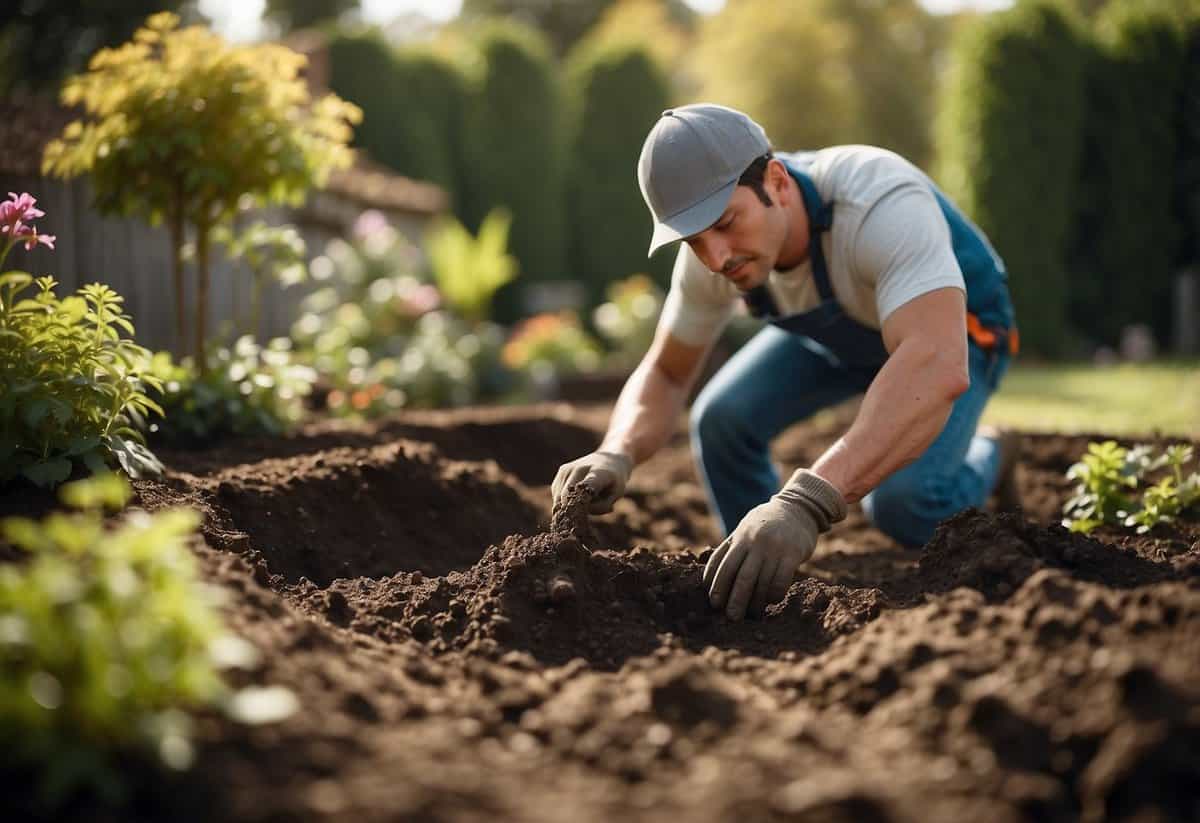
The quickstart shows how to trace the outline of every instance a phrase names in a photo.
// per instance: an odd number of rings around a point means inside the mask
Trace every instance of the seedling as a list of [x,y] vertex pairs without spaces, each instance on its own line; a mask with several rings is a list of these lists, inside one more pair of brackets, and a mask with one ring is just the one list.
[[[1103,524],[1122,525],[1133,528],[1141,535],[1161,524],[1168,524],[1200,502],[1200,473],[1184,474],[1184,468],[1194,457],[1194,448],[1186,444],[1172,445],[1156,456],[1152,446],[1142,444],[1129,449],[1122,448],[1113,441],[1089,444],[1087,454],[1067,471],[1067,478],[1078,481],[1074,496],[1065,503],[1063,524],[1073,531],[1086,533]],[[1151,476],[1165,468],[1169,470],[1169,475],[1151,483]],[[1139,486],[1145,486],[1140,496],[1135,493]]]

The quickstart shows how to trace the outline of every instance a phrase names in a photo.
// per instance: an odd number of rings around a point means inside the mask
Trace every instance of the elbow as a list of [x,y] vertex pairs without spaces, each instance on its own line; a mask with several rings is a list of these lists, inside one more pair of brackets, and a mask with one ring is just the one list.
[[933,385],[933,395],[942,402],[951,404],[970,388],[970,380],[966,347],[964,346],[959,350],[949,350],[933,345],[919,346],[919,356],[921,363],[921,370],[930,377],[927,385]]

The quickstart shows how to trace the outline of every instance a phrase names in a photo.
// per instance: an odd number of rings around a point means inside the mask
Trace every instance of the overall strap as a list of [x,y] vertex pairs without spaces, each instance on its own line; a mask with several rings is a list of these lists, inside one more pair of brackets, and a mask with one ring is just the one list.
[[812,179],[805,173],[789,167],[789,171],[800,187],[805,208],[809,222],[809,246],[813,277],[822,301],[834,300],[834,296],[830,281],[821,238],[821,234],[831,229],[833,217],[833,204],[823,203]]

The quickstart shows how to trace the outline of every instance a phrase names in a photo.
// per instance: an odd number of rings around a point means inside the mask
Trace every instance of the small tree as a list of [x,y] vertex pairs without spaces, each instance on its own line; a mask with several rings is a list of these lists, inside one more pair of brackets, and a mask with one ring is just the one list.
[[184,228],[190,225],[195,235],[197,286],[193,352],[198,367],[203,370],[211,231],[230,222],[241,204],[301,203],[310,187],[323,185],[330,171],[351,164],[350,125],[362,119],[360,109],[331,94],[313,103],[301,74],[306,58],[279,45],[233,46],[202,26],[178,28],[179,17],[163,12],[150,17],[129,43],[96,53],[86,73],[68,79],[60,96],[66,105],[82,105],[86,117],[67,126],[61,138],[47,145],[42,172],[68,178],[90,172],[95,192],[95,206],[100,212],[142,216],[154,224],[166,219],[172,245],[177,324],[181,333],[184,325],[183,264]]

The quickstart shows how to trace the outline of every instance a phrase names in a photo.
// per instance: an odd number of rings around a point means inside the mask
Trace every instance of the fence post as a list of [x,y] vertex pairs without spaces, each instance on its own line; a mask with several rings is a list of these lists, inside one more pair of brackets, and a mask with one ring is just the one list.
[[1174,349],[1177,354],[1191,355],[1200,352],[1200,272],[1192,267],[1177,274],[1174,284]]

